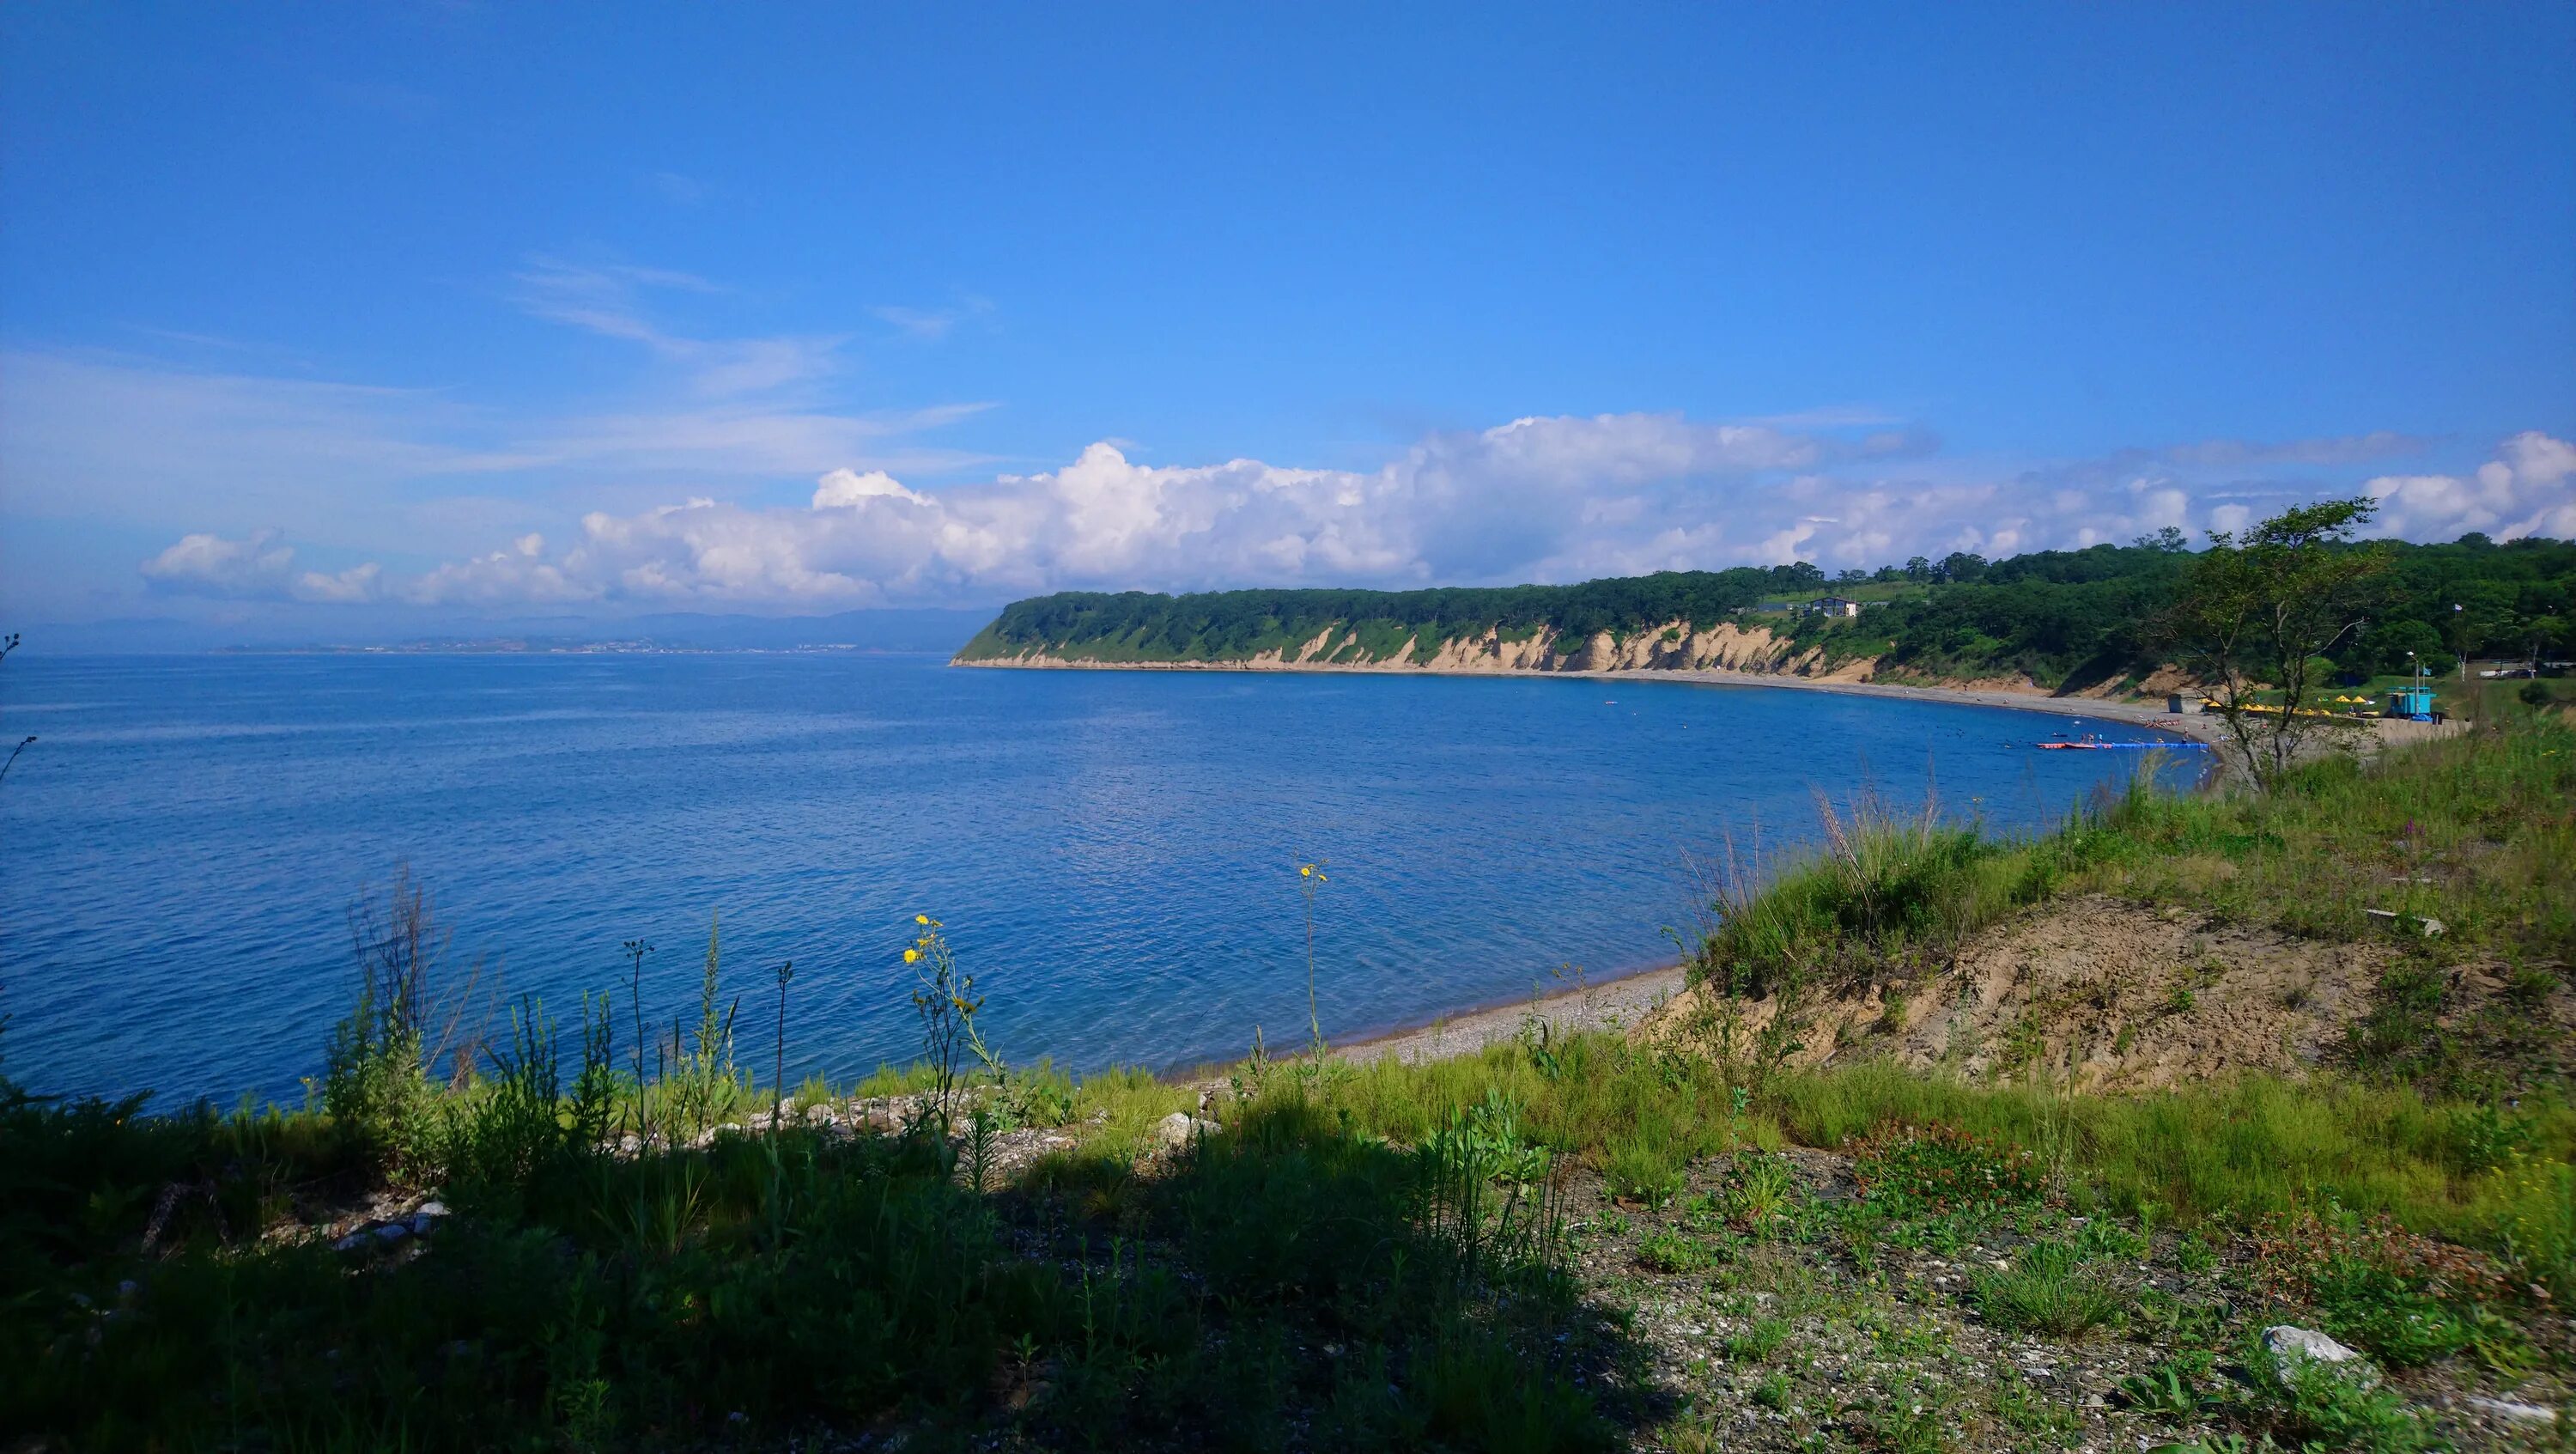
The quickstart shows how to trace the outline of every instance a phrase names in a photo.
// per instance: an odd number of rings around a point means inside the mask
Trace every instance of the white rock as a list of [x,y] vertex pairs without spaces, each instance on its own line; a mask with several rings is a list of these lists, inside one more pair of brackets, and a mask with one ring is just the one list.
[[1185,1144],[1191,1139],[1195,1125],[1195,1118],[1186,1112],[1175,1111],[1157,1123],[1156,1132],[1158,1138],[1164,1145],[1177,1146]]
[[2366,1358],[2323,1333],[2293,1325],[2276,1325],[2265,1328],[2261,1336],[2265,1349],[2273,1357],[2278,1375],[2286,1381],[2294,1377],[2300,1363],[2310,1361],[2337,1367],[2338,1373],[2364,1389],[2377,1386],[2381,1374]]
[[2477,1395],[2468,1395],[2461,1401],[2468,1407],[2497,1417],[2520,1422],[2554,1423],[2558,1415],[2552,1409],[2519,1401],[2493,1398]]

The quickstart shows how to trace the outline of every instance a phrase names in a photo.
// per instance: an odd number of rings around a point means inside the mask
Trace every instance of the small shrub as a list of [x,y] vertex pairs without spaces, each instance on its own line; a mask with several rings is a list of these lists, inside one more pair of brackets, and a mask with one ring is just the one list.
[[2354,1255],[2336,1254],[2309,1273],[2308,1290],[2326,1332],[2350,1341],[2394,1367],[2413,1367],[2435,1362],[2468,1348],[2472,1340],[2471,1329],[2456,1309],[2401,1272]]
[[2002,1329],[2070,1339],[2118,1320],[2126,1301],[2112,1283],[2084,1262],[2076,1248],[2063,1242],[2033,1243],[2006,1270],[1977,1276],[1972,1285],[1973,1299],[1987,1321]]
[[2503,1334],[2477,1326],[2462,1310],[2500,1299],[2508,1289],[2497,1263],[2466,1248],[2406,1231],[2388,1220],[2308,1215],[2286,1221],[2256,1240],[2264,1278],[2275,1297],[2312,1306],[2323,1329],[2395,1367],[2420,1366],[2471,1349],[2483,1337],[2499,1356],[2511,1358]]

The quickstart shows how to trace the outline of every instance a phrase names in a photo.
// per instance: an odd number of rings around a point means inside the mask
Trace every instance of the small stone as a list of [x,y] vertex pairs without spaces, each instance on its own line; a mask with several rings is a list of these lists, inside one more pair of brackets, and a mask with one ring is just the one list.
[[2366,1358],[2323,1333],[2293,1325],[2275,1325],[2264,1329],[2261,1338],[2266,1351],[2273,1357],[2278,1375],[2286,1382],[2294,1378],[2301,1363],[2313,1362],[2335,1367],[2340,1375],[2364,1390],[2377,1386],[2381,1373]]
[[424,1217],[435,1219],[447,1216],[449,1211],[442,1201],[432,1200],[422,1204],[415,1212],[415,1218]]
[[406,1222],[389,1222],[376,1227],[371,1235],[382,1244],[391,1245],[402,1241],[411,1235],[412,1229]]

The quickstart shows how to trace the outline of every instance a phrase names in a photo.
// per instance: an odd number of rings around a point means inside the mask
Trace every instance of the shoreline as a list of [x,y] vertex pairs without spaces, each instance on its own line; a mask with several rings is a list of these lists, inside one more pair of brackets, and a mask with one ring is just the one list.
[[1529,1020],[1545,1023],[1558,1034],[1633,1025],[1686,985],[1686,966],[1673,961],[1550,991],[1536,998],[1487,1002],[1418,1023],[1397,1025],[1331,1048],[1332,1058],[1359,1065],[1389,1057],[1408,1062],[1420,1062],[1476,1053],[1496,1041],[1512,1039]]
[[2187,740],[2215,744],[2218,734],[2214,719],[2199,713],[2174,714],[2154,703],[1981,688],[1926,686],[1708,668],[1654,668],[1564,671],[1226,662],[1222,663],[977,660],[950,659],[951,667],[998,670],[1295,673],[1366,676],[1428,676],[1474,678],[1527,678],[1764,687],[1931,702],[1942,702],[2101,720],[2159,730]]

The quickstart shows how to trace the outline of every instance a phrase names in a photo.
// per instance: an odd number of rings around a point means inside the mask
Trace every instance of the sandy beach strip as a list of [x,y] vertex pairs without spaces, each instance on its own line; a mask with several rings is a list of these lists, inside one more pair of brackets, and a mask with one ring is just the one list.
[[1425,1025],[1374,1034],[1332,1050],[1335,1057],[1359,1064],[1390,1056],[1406,1062],[1422,1062],[1475,1053],[1490,1044],[1515,1038],[1526,1023],[1536,1021],[1550,1026],[1555,1034],[1631,1027],[1685,986],[1685,970],[1677,963],[1558,990],[1535,999],[1494,1004],[1443,1017]]

